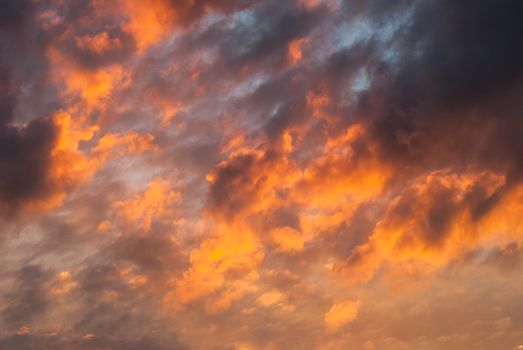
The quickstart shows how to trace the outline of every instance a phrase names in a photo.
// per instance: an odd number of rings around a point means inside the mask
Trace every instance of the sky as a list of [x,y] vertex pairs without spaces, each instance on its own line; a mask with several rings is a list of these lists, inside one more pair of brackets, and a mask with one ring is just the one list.
[[269,350],[273,349],[366,350],[523,350],[523,59],[523,0],[493,0],[0,0],[0,350]]

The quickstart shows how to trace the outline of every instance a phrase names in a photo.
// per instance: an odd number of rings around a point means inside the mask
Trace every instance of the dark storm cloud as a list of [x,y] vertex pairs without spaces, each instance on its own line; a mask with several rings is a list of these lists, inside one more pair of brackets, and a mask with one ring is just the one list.
[[421,57],[412,61],[413,65],[408,69],[416,73],[405,77],[408,86],[422,87],[427,99],[432,99],[436,107],[452,109],[476,104],[487,95],[494,95],[509,88],[515,83],[519,84],[523,70],[523,46],[520,42],[520,34],[523,27],[520,14],[523,10],[523,4],[519,1],[510,0],[496,1],[491,0],[473,1],[468,0],[459,2],[447,1],[421,2],[415,14],[415,19],[409,30],[407,40],[412,40],[409,49],[412,53],[416,45],[421,45]]
[[37,13],[44,10],[46,5],[29,1],[19,1],[3,0],[0,5],[0,49],[2,53],[0,57],[0,212],[4,215],[12,215],[29,202],[45,198],[53,192],[53,185],[49,180],[49,172],[51,165],[51,153],[57,134],[56,128],[49,116],[51,112],[57,108],[56,91],[53,87],[49,87],[47,74],[49,66],[45,58],[47,46],[53,35],[44,31],[37,19]]
[[32,10],[31,1],[27,0],[0,0],[0,30],[10,32],[14,32],[22,28],[29,16]]
[[[462,2],[440,1],[421,1],[414,4],[413,16],[409,24],[399,30],[388,44],[388,49],[395,52],[395,63],[384,61],[371,69],[371,88],[360,96],[360,106],[372,115],[374,135],[381,145],[381,151],[384,157],[401,161],[416,162],[428,167],[455,166],[463,163],[480,167],[494,165],[500,168],[513,166],[520,167],[522,163],[513,148],[521,150],[521,139],[516,136],[523,128],[515,108],[522,103],[516,98],[521,90],[523,47],[520,43],[519,34],[523,29],[519,14],[523,9],[520,1],[468,1]],[[499,160],[493,159],[493,152],[499,155]]]
[[0,49],[2,53],[0,56],[0,61],[2,68],[10,72],[13,79],[20,80],[25,85],[37,85],[42,79],[47,67],[46,60],[44,59],[45,49],[49,40],[36,19],[38,7],[36,2],[23,0],[19,1],[13,0],[2,0],[0,3]]
[[13,113],[18,93],[16,84],[12,80],[11,73],[0,67],[0,202],[2,206],[0,210],[8,212],[29,200],[43,197],[48,194],[49,189],[47,181],[47,177],[50,165],[50,153],[54,144],[56,135],[55,127],[49,119],[38,118],[32,120],[24,126],[20,127],[12,125],[13,119]]

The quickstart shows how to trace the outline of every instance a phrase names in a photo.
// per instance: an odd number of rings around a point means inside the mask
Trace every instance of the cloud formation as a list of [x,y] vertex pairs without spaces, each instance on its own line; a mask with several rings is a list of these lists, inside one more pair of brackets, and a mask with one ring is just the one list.
[[518,309],[523,292],[521,280],[523,236],[523,124],[521,119],[523,83],[522,2],[514,0],[418,1],[301,0],[177,1],[172,0],[62,1],[4,0],[0,4],[0,349],[348,349],[519,349],[523,340],[523,320]]

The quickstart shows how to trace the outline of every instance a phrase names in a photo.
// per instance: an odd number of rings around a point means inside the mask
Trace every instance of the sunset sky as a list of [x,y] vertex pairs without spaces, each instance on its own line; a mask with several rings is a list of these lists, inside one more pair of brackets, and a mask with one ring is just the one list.
[[522,350],[523,340],[523,0],[0,0],[0,350]]

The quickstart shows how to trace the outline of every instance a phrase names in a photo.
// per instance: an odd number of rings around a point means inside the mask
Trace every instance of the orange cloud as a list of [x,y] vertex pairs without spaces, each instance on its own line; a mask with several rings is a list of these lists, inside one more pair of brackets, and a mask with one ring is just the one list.
[[214,296],[208,298],[205,303],[205,311],[209,314],[214,314],[222,312],[230,308],[233,302],[240,299],[245,295],[249,293],[255,293],[258,289],[256,285],[259,276],[254,271],[238,278],[227,281],[226,285],[222,288],[221,292]]
[[68,112],[60,111],[54,117],[54,121],[56,126],[59,131],[56,145],[52,153],[53,160],[52,173],[52,177],[56,181],[64,184],[82,182],[93,175],[95,171],[99,168],[101,161],[97,158],[88,156],[79,149],[80,143],[92,140],[95,134],[100,129],[96,125],[84,127],[79,123],[74,123],[71,116]]
[[293,161],[275,152],[267,151],[247,151],[232,155],[231,159],[221,162],[208,174],[207,178],[211,187],[210,194],[209,209],[214,215],[233,216],[244,216],[256,212],[260,212],[269,208],[278,200],[278,191],[289,187],[299,178],[300,173]]
[[324,321],[327,328],[334,330],[339,328],[353,321],[357,318],[360,306],[360,301],[345,300],[332,306],[324,315]]
[[269,290],[259,296],[256,300],[257,304],[263,307],[275,307],[284,312],[294,312],[296,307],[293,304],[289,303],[289,299],[287,295],[277,290]]
[[120,135],[112,133],[107,133],[101,137],[95,147],[92,148],[91,152],[102,157],[107,157],[108,154],[115,153],[121,156],[127,153],[131,155],[138,155],[147,152],[151,152],[158,151],[158,147],[153,144],[154,137],[150,134],[141,135],[134,131],[132,131],[124,135]]
[[362,139],[364,132],[363,126],[356,124],[347,129],[341,136],[329,139],[322,155],[312,160],[310,166],[304,170],[302,178],[296,188],[298,196],[304,197],[302,200],[310,205],[327,208],[336,205],[341,198],[345,197],[357,204],[371,199],[380,194],[386,181],[391,173],[391,169],[380,162],[373,154],[373,146],[369,145],[368,154],[364,157],[357,156],[352,145],[355,141]]
[[304,210],[299,216],[300,227],[304,237],[308,237],[308,239],[312,239],[322,232],[327,232],[330,230],[335,228],[347,220],[350,219],[359,203],[355,203],[350,201],[339,201],[334,209],[314,210]]
[[321,91],[317,93],[311,91],[307,95],[307,104],[311,112],[312,116],[316,118],[325,120],[332,123],[336,122],[336,116],[332,115],[328,112],[328,108],[333,102],[332,98],[327,94],[325,92]]
[[238,223],[218,223],[215,227],[216,233],[214,237],[205,239],[199,247],[190,253],[190,259],[191,266],[176,283],[176,301],[183,305],[205,297],[209,298],[211,304],[218,304],[211,310],[227,308],[232,301],[239,298],[251,290],[259,275],[257,269],[263,258],[264,254],[261,243],[254,233],[245,224]]
[[304,45],[310,41],[310,38],[301,38],[293,40],[288,44],[288,58],[292,66],[293,65],[294,65],[301,61],[303,57],[302,49],[303,45]]
[[184,106],[183,104],[179,103],[172,104],[172,103],[162,101],[159,103],[163,116],[161,124],[164,127],[170,124],[173,117],[179,112],[183,110]]
[[[124,71],[123,66],[119,64],[115,64],[101,68],[93,69],[88,69],[79,66],[65,56],[56,49],[50,48],[48,51],[48,56],[53,65],[52,77],[57,85],[65,85],[62,95],[66,98],[70,98],[75,96],[79,96],[82,103],[85,103],[87,110],[95,108],[103,108],[106,101],[117,87],[127,86],[130,82],[130,75]],[[84,38],[82,42],[86,45],[102,45],[101,42],[105,39],[101,38],[93,37],[92,42]]]
[[[227,138],[223,145],[221,145],[220,152],[223,154],[230,154],[242,152],[248,152],[249,148],[246,144],[245,136],[242,131],[234,134]],[[212,174],[210,178],[212,179]]]
[[117,212],[125,221],[133,223],[137,222],[144,232],[149,232],[155,219],[159,219],[168,214],[172,208],[172,204],[180,199],[180,193],[172,190],[170,184],[166,181],[159,178],[154,178],[148,185],[147,189],[141,194],[136,194],[131,198],[127,200],[118,201],[113,205]]
[[62,271],[64,272],[60,272],[51,289],[51,294],[56,295],[63,295],[68,293],[72,290],[78,286],[78,283],[74,281],[71,274],[67,271]]
[[230,142],[238,151],[233,152],[228,159],[218,164],[207,176],[210,188],[207,212],[213,222],[213,232],[190,255],[191,266],[176,283],[175,299],[182,304],[205,299],[208,311],[215,312],[229,307],[232,302],[255,290],[254,286],[259,275],[258,270],[267,249],[264,244],[267,240],[249,222],[253,216],[269,213],[276,208],[298,203],[303,209],[298,212],[301,230],[285,227],[274,228],[270,231],[269,240],[277,250],[287,253],[299,253],[305,249],[305,243],[312,240],[321,232],[332,228],[348,219],[358,205],[379,195],[390,171],[370,157],[354,160],[353,143],[365,135],[362,125],[354,125],[336,139],[330,140],[323,153],[309,163],[305,169],[299,169],[296,163],[289,158],[289,154],[245,148],[243,137],[238,136]]
[[97,227],[100,232],[105,232],[109,231],[112,227],[112,222],[108,220],[102,220],[98,225],[98,227]]
[[[207,178],[210,183],[211,189],[208,213],[212,221],[212,230],[199,246],[190,253],[190,267],[176,283],[176,300],[183,305],[201,299],[206,299],[206,310],[211,313],[221,311],[229,307],[232,302],[256,290],[255,283],[259,277],[258,268],[265,254],[261,240],[246,221],[246,217],[250,214],[268,209],[276,201],[278,185],[283,185],[295,175],[289,162],[275,154],[251,151],[244,153],[237,153],[232,158],[217,165]],[[234,186],[235,190],[229,193],[228,186]],[[236,175],[231,176],[231,169],[236,169]],[[226,201],[223,195],[227,195]]]
[[121,135],[110,133],[103,135],[91,149],[89,154],[82,152],[79,148],[81,142],[91,141],[96,133],[99,129],[98,125],[87,126],[83,126],[84,121],[80,118],[74,122],[69,112],[61,111],[54,116],[54,121],[56,126],[59,131],[56,145],[52,153],[53,158],[52,177],[62,183],[68,183],[67,179],[69,178],[74,182],[81,182],[85,179],[90,178],[99,167],[110,157],[119,156],[123,156],[127,154],[136,155],[149,151],[155,151],[157,148],[152,144],[153,140],[152,134],[141,135],[134,131]]
[[138,273],[132,268],[123,268],[123,269],[119,271],[120,278],[130,287],[132,288],[136,288],[140,287],[144,285],[148,282],[147,276]]
[[20,327],[16,332],[16,335],[26,335],[31,333],[30,329],[26,326],[24,326]]
[[378,269],[386,263],[390,268],[403,266],[412,269],[414,264],[419,273],[430,273],[478,247],[484,242],[502,237],[511,234],[501,228],[514,227],[515,216],[506,216],[501,213],[513,206],[510,195],[494,209],[480,220],[474,220],[473,211],[504,186],[505,177],[487,172],[457,174],[439,171],[414,180],[409,189],[392,201],[384,218],[378,224],[367,242],[357,247],[349,259],[346,269],[347,277],[351,282],[364,282],[372,278]]
[[[354,143],[364,140],[365,132],[363,125],[356,124],[347,128],[346,132],[336,137],[329,138],[322,153],[308,162],[305,168],[300,169],[287,152],[253,150],[245,145],[245,141],[241,134],[233,137],[226,149],[233,147],[237,150],[231,153],[229,159],[220,163],[208,174],[207,179],[210,183],[210,210],[245,216],[249,213],[261,212],[275,206],[288,204],[289,199],[285,198],[281,193],[293,193],[292,201],[313,208],[325,210],[344,207],[343,213],[347,214],[358,205],[379,195],[392,171],[389,167],[379,162],[373,154],[374,150],[372,145],[368,146],[368,153],[363,157],[357,154],[353,147]],[[282,136],[287,144],[287,151],[292,150],[292,140],[287,132]],[[335,217],[339,217],[341,213],[337,214],[322,212]]]
[[75,39],[77,46],[83,49],[95,52],[96,53],[101,54],[108,51],[116,49],[121,48],[122,44],[118,38],[110,38],[107,32],[101,32],[96,35],[90,36],[88,35],[80,37],[76,37]]
[[271,233],[273,241],[277,245],[277,249],[284,252],[298,252],[304,250],[304,244],[308,239],[297,231],[287,226],[284,227],[276,228]]
[[[256,0],[132,0],[44,1],[11,1],[1,16],[2,45],[9,47],[0,65],[0,234],[2,272],[0,326],[0,347],[142,349],[188,348],[201,349],[417,349],[522,348],[522,319],[518,310],[523,284],[518,278],[523,260],[522,121],[518,118],[521,69],[518,63],[516,12],[481,2],[472,6],[413,1],[387,6],[371,2],[332,0],[264,1]],[[481,26],[489,18],[508,25]],[[48,213],[25,215],[27,208]]]
[[[223,11],[227,12],[245,6],[241,2],[227,1],[205,1],[183,0],[176,1],[160,0],[153,0],[146,2],[138,0],[119,0],[119,9],[123,14],[127,21],[123,28],[134,37],[137,45],[139,55],[146,49],[164,39],[177,27],[186,26],[206,14],[212,11]],[[98,5],[100,9],[103,9],[105,4],[102,3]]]
[[324,4],[331,4],[334,2],[331,0],[298,0],[298,3],[302,6],[309,10],[311,10],[315,8]]
[[138,0],[122,0],[123,6],[128,17],[128,21],[124,28],[133,35],[137,43],[139,52],[141,52],[149,46],[164,38],[175,22],[176,14],[166,1],[162,0],[154,0],[146,2]]
[[81,118],[74,120],[70,113],[65,111],[59,111],[53,117],[53,121],[58,132],[56,142],[51,154],[51,162],[48,177],[49,185],[52,189],[52,194],[43,200],[34,201],[28,205],[29,210],[38,211],[48,210],[60,204],[71,189],[78,185],[86,182],[92,178],[96,173],[110,158],[123,157],[129,154],[134,156],[144,152],[157,150],[152,143],[153,139],[152,135],[140,135],[133,131],[127,134],[119,135],[109,133],[101,137],[89,151],[80,150],[80,143],[85,142],[92,142],[99,129],[98,125],[85,125],[86,121]]

